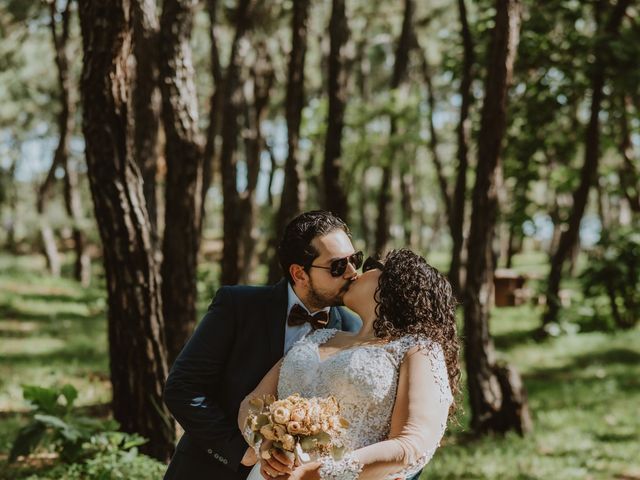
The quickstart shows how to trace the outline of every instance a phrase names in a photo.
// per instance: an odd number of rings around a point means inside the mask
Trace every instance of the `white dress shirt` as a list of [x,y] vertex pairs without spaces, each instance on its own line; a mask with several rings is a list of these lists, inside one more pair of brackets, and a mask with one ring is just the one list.
[[[312,329],[311,325],[307,322],[301,325],[295,326],[289,326],[287,321],[285,324],[285,332],[284,353],[285,355],[295,343],[309,333]],[[297,296],[290,283],[288,283],[288,298],[287,319],[291,310],[296,303],[302,306],[310,315],[311,313],[304,304]],[[330,307],[327,307],[319,311],[325,311],[329,314]]]

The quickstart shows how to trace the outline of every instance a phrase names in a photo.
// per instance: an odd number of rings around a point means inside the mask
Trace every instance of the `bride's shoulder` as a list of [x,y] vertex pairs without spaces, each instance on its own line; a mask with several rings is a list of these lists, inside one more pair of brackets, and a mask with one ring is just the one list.
[[340,331],[336,329],[330,328],[326,328],[322,329],[318,329],[309,333],[307,336],[303,337],[302,341],[318,344],[319,345],[324,343],[336,335],[340,333]]
[[438,362],[444,359],[444,354],[441,345],[437,342],[431,339],[420,336],[410,335],[406,335],[391,341],[387,344],[387,348],[400,363],[410,355],[420,352],[428,356],[432,360]]

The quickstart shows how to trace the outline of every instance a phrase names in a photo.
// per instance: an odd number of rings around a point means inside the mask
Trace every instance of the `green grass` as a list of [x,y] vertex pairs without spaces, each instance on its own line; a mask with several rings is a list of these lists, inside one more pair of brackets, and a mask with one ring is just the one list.
[[[467,429],[469,412],[467,405],[459,419],[461,426],[452,427],[421,479],[640,479],[640,330],[609,333],[593,332],[562,336],[540,344],[533,341],[532,335],[539,323],[540,311],[530,306],[496,309],[490,323],[499,357],[515,365],[524,378],[534,422],[534,432],[525,438],[516,436],[474,438]],[[88,411],[104,412],[104,406],[110,399],[104,294],[100,285],[84,290],[71,280],[51,278],[44,274],[44,263],[37,257],[15,258],[0,254],[0,478],[3,478],[3,463],[16,431],[25,421],[24,411],[27,407],[21,396],[21,384],[51,385],[58,383],[72,383],[80,392],[78,404]],[[524,272],[546,272],[545,254],[528,254],[515,258],[515,268]],[[205,273],[199,289],[201,296],[199,310],[206,308],[212,292],[210,275]]]

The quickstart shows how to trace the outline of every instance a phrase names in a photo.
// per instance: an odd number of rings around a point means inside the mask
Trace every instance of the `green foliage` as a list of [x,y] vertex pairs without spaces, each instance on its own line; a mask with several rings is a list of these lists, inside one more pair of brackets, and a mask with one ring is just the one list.
[[15,461],[20,456],[27,456],[42,446],[58,453],[62,461],[72,463],[88,458],[100,452],[109,452],[122,449],[126,451],[146,442],[141,437],[117,432],[117,423],[110,421],[102,421],[74,414],[74,404],[79,392],[72,386],[67,384],[61,387],[48,388],[26,384],[23,388],[24,398],[32,404],[31,421],[18,432],[9,456],[9,462]]
[[582,286],[586,297],[601,295],[606,296],[609,301],[609,313],[615,325],[621,328],[631,328],[636,324],[640,315],[640,235],[636,229],[626,228],[604,233],[601,240],[589,255],[589,264],[581,276]]

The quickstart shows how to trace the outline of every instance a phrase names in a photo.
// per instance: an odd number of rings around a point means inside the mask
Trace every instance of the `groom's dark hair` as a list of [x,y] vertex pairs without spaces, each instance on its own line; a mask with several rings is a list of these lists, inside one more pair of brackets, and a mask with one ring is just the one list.
[[343,230],[351,239],[351,234],[346,224],[342,219],[327,211],[316,210],[303,213],[296,217],[286,226],[277,249],[277,253],[282,270],[289,283],[293,284],[293,280],[289,272],[289,267],[293,264],[301,265],[307,272],[312,263],[319,255],[318,251],[310,244],[315,237],[326,235],[336,230]]

